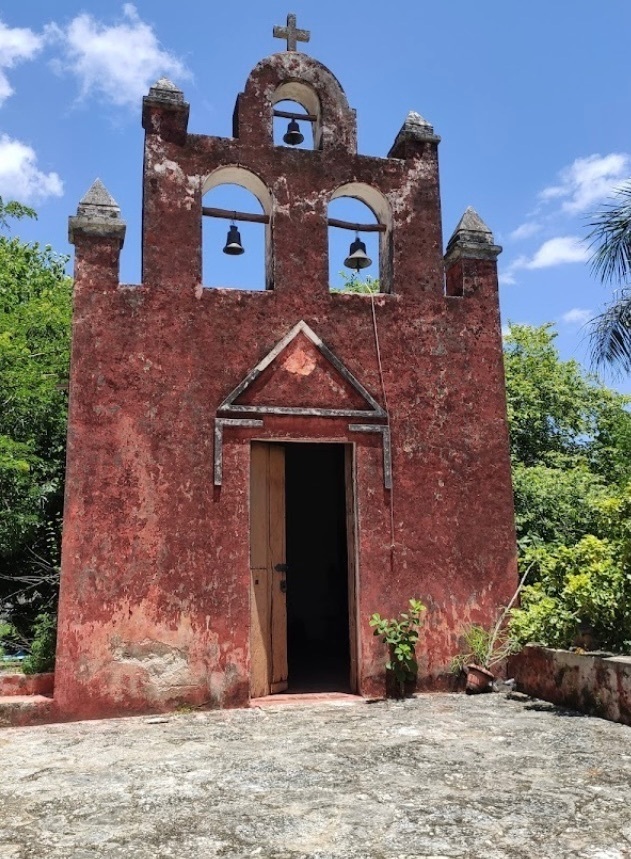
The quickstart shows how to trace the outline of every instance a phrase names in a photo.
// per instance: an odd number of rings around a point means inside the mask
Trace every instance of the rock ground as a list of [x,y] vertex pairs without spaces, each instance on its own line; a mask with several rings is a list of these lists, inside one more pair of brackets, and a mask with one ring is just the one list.
[[279,859],[353,857],[400,859],[411,857],[585,857],[607,859],[631,856],[631,728],[565,711],[543,702],[511,700],[499,696],[425,695],[403,702],[360,704],[341,702],[128,719],[5,730],[0,733],[0,858],[5,859],[157,859],[164,857],[257,857]]

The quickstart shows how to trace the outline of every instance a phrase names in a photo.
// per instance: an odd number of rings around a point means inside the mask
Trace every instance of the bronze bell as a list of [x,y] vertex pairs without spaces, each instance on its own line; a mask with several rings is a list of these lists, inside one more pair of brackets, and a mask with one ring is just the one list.
[[244,253],[244,249],[241,243],[241,237],[238,228],[234,224],[229,227],[225,248],[223,248],[223,252],[228,255],[240,255]]
[[344,261],[344,265],[349,268],[358,271],[370,266],[372,264],[372,260],[367,256],[365,243],[357,237],[350,246],[349,255]]
[[294,146],[298,145],[304,141],[304,137],[300,130],[299,124],[295,119],[291,119],[288,125],[288,129],[283,138],[284,142],[289,145]]

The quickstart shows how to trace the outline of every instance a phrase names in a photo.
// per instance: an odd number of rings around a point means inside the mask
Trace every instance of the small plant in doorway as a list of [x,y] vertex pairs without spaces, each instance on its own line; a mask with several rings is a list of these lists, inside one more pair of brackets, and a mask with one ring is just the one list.
[[409,611],[401,613],[397,618],[382,618],[379,613],[374,613],[369,620],[369,624],[374,630],[373,635],[381,638],[383,644],[388,645],[388,659],[386,663],[386,670],[394,680],[398,697],[405,697],[406,687],[415,682],[418,671],[415,648],[419,637],[419,631],[422,625],[422,616],[426,608],[419,599],[409,599]]

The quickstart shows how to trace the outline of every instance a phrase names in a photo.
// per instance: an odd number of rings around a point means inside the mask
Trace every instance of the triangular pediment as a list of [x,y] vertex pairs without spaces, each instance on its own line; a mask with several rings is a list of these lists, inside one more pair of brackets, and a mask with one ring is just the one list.
[[219,413],[296,415],[305,416],[386,417],[385,412],[376,400],[305,322],[301,321],[290,330],[229,395],[219,407]]

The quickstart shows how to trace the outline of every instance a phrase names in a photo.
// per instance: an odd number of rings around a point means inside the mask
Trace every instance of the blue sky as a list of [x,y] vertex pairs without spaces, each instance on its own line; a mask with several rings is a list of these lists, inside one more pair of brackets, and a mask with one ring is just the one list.
[[[133,3],[30,0],[24,3],[0,2],[0,196],[32,204],[39,212],[38,222],[18,227],[18,233],[68,254],[67,219],[96,176],[101,178],[120,205],[129,229],[122,258],[122,280],[139,282],[142,150],[141,97],[163,73],[181,87],[191,105],[190,131],[228,137],[235,98],[258,59],[284,47],[271,37],[273,24],[284,24],[288,11],[296,12],[299,26],[311,29],[311,43],[300,46],[335,72],[358,114],[359,145],[361,153],[385,156],[408,111],[415,110],[431,121],[442,140],[440,154],[444,236],[446,241],[468,204],[476,208],[505,249],[500,259],[502,320],[531,323],[556,322],[562,356],[587,359],[585,323],[610,295],[590,274],[584,240],[590,215],[631,172],[631,55],[628,50],[631,4],[626,0],[515,3],[499,0],[476,3],[452,2],[346,3],[319,0],[225,3],[138,1]],[[260,254],[257,227],[242,229],[248,252],[237,261],[218,254],[216,264],[222,286],[235,275],[256,278],[249,268]],[[208,205],[252,208],[244,192],[216,190]],[[208,254],[223,244],[227,223],[215,221],[205,238]],[[342,235],[331,252],[339,269],[351,235]],[[631,380],[608,380],[622,390],[631,391]]]

